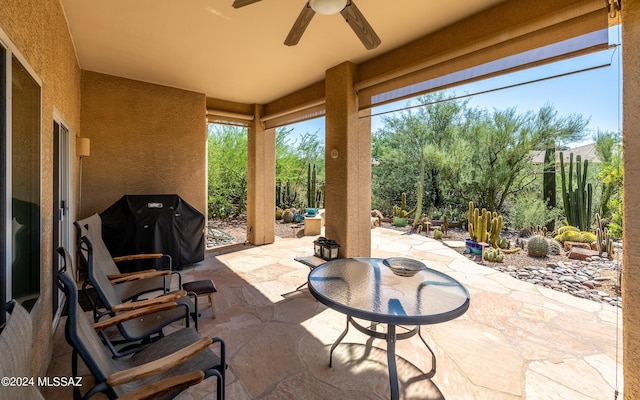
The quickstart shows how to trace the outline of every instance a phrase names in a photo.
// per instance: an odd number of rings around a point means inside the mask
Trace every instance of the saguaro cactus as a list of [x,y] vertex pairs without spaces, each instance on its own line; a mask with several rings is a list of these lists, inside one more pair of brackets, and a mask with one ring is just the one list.
[[422,216],[422,205],[423,189],[423,185],[421,181],[417,181],[417,191],[416,214],[416,218],[415,216],[413,227],[416,228],[420,225]]
[[588,160],[582,161],[580,154],[576,158],[575,171],[576,185],[575,190],[573,186],[573,171],[574,167],[573,158],[573,153],[570,153],[568,179],[565,175],[565,167],[564,163],[563,152],[560,152],[561,181],[564,210],[569,225],[575,226],[582,230],[589,230],[591,224],[592,194],[592,184],[586,182],[588,167]]
[[310,163],[308,164],[307,179],[307,208],[317,208],[317,177],[316,166]]

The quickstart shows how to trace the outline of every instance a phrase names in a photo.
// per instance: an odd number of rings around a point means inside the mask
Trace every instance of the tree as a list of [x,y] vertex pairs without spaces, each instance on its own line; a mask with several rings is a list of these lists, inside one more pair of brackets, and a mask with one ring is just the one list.
[[515,108],[493,111],[473,109],[467,111],[464,124],[453,131],[455,135],[448,148],[443,148],[440,166],[446,177],[449,184],[460,198],[473,201],[481,206],[491,210],[501,211],[506,199],[515,195],[533,182],[535,177],[531,162],[533,150],[543,148],[550,143],[569,140],[581,136],[587,121],[578,114],[560,118],[551,105],[545,105],[536,113],[517,114]]
[[[238,215],[246,210],[247,180],[247,130],[239,127],[211,124],[208,128],[208,197],[209,217],[214,218],[223,218],[233,215]],[[276,179],[285,182],[289,180],[293,183],[293,190],[300,190],[306,181],[307,165],[311,163],[316,165],[318,180],[324,180],[324,145],[318,138],[318,134],[305,133],[291,140],[293,129],[283,127],[276,129]]]
[[211,217],[226,217],[230,215],[238,215],[246,209],[247,179],[247,133],[245,128],[231,126],[210,124],[208,128],[208,179],[209,213]]
[[[372,152],[374,158],[381,163],[373,171],[374,175],[373,190],[377,193],[378,205],[387,210],[400,198],[401,193],[422,184],[426,193],[425,197],[429,206],[440,207],[444,202],[438,169],[433,156],[450,135],[450,131],[455,127],[466,102],[453,100],[443,93],[422,96],[416,99],[418,106],[416,110],[409,107],[401,113],[383,118],[383,127],[374,133]],[[408,197],[413,201],[417,201],[417,193],[408,192]],[[422,204],[418,204],[418,209],[422,208]]]
[[[314,133],[306,132],[292,139],[293,129],[284,127],[276,129],[276,181],[283,187],[289,182],[291,194],[298,193],[295,206],[302,206],[306,197],[307,178],[308,164],[315,165],[318,183],[321,187],[324,180],[324,144],[319,138],[318,132]],[[286,206],[293,206],[291,203]],[[306,195],[301,195],[302,191]]]

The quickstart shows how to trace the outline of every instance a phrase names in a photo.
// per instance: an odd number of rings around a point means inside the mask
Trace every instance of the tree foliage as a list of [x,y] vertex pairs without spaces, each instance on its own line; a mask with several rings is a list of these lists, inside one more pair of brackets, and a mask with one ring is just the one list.
[[559,116],[553,105],[546,105],[536,112],[517,113],[516,108],[489,110],[469,107],[468,102],[440,94],[420,97],[417,102],[424,105],[416,110],[411,109],[383,119],[384,126],[375,133],[373,139],[373,157],[381,162],[374,168],[373,205],[385,210],[397,200],[402,192],[412,193],[416,179],[423,181],[426,192],[427,206],[440,208],[454,205],[465,204],[469,201],[491,210],[502,211],[508,198],[515,196],[533,183],[536,178],[536,171],[532,163],[533,150],[542,149],[582,138],[588,121],[580,115]]
[[[247,129],[239,127],[211,124],[208,128],[208,199],[209,217],[214,218],[224,218],[240,214],[246,210],[247,182]],[[293,135],[293,129],[284,127],[276,129],[276,180],[283,182],[290,181],[293,189],[300,192],[298,199],[304,199],[306,193],[302,192],[306,187],[307,165],[311,163],[316,165],[318,180],[324,182],[324,144],[319,140],[317,132],[313,134],[308,132],[300,135]]]
[[612,235],[616,237],[621,237],[622,233],[623,188],[623,173],[621,143],[621,137],[619,133],[611,132],[599,132],[594,136],[595,144],[595,150],[602,163],[599,166],[598,179],[601,189],[601,194],[599,212],[602,217],[610,219],[609,229]]
[[214,217],[226,217],[242,213],[246,208],[247,180],[247,132],[245,128],[231,126],[210,124],[208,128],[208,200],[209,216]]
[[466,106],[465,102],[452,101],[443,94],[431,94],[417,98],[417,102],[425,106],[414,109],[410,108],[396,115],[387,116],[383,118],[384,127],[373,134],[372,157],[378,161],[382,167],[376,166],[373,170],[373,191],[379,195],[373,197],[374,208],[387,210],[400,200],[402,192],[406,192],[410,202],[415,202],[418,194],[413,190],[422,182],[427,207],[439,208],[444,206],[443,184],[437,160],[437,154],[442,146],[445,146],[459,120],[461,110]]

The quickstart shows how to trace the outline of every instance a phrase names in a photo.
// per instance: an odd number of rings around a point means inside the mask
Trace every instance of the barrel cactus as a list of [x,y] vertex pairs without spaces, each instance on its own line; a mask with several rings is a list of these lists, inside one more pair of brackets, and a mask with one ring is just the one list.
[[562,235],[562,241],[563,243],[567,241],[572,242],[582,242],[582,236],[580,232],[578,231],[574,231],[568,230],[570,231],[565,231]]
[[294,221],[296,213],[290,209],[285,209],[282,214],[282,218],[285,223],[291,223]]
[[585,231],[581,231],[583,232],[580,232],[581,236],[581,242],[584,243],[588,243],[590,244],[596,241],[596,235],[590,232]]
[[549,254],[554,255],[559,255],[563,252],[563,247],[561,243],[556,240],[553,240],[549,242]]
[[569,225],[565,225],[567,226],[563,226],[558,229],[558,234],[562,234],[566,232],[567,231],[572,231],[579,232],[580,230],[576,227]]
[[532,236],[528,241],[527,245],[528,255],[534,257],[547,257],[549,250],[549,245],[546,239],[540,236]]

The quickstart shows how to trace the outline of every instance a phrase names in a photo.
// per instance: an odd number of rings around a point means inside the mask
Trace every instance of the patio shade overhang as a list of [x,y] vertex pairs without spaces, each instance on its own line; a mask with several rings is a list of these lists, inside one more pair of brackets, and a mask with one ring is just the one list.
[[[294,47],[283,46],[282,39],[300,10],[289,2],[267,0],[234,10],[231,0],[222,5],[182,4],[158,4],[150,2],[94,2],[90,5],[78,0],[62,0],[81,67],[87,70],[204,93],[207,97],[208,121],[246,126],[259,122],[267,129],[324,115],[326,70],[346,61],[356,64],[355,88],[360,110],[462,82],[498,74],[508,70],[523,68],[598,48],[594,42],[561,54],[529,55],[516,65],[506,64],[494,70],[475,71],[450,82],[441,82],[416,89],[414,85],[607,28],[607,4],[601,0],[562,0],[551,2],[528,0],[508,1],[492,0],[456,2],[437,9],[428,2],[359,2],[358,6],[384,42],[376,50],[366,50],[340,16],[321,16],[314,18],[300,44]],[[255,120],[253,104],[264,105],[260,121]]]

